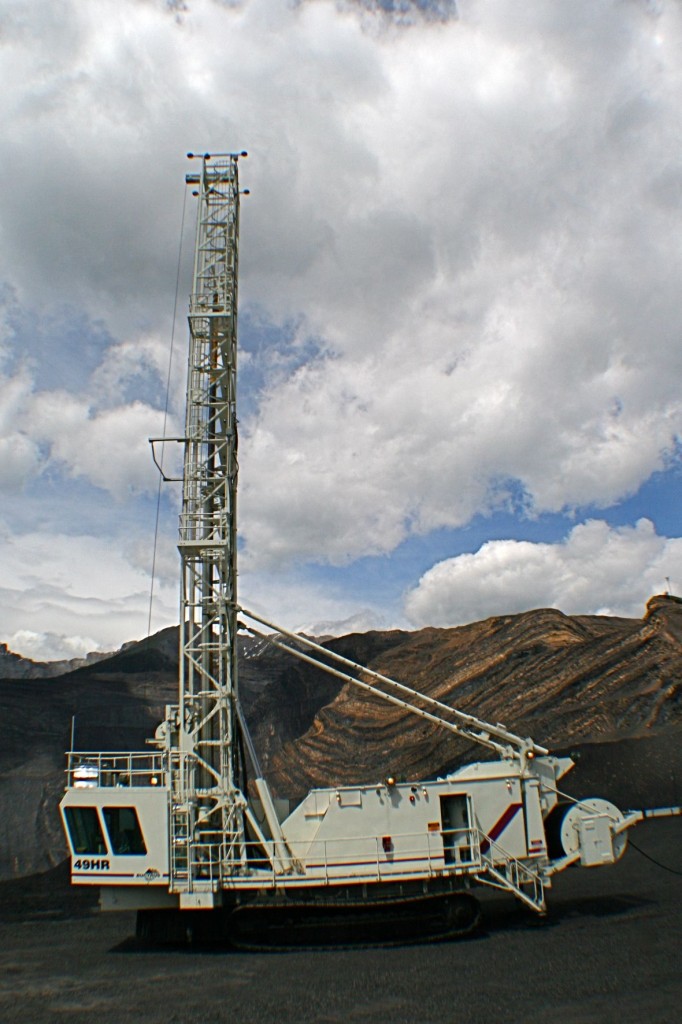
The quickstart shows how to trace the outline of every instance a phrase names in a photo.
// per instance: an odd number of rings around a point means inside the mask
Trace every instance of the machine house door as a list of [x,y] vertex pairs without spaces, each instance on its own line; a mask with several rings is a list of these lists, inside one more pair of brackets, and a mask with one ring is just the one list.
[[470,829],[471,817],[470,813],[469,798],[467,794],[440,795],[442,829],[445,864],[465,863],[472,861],[472,835]]

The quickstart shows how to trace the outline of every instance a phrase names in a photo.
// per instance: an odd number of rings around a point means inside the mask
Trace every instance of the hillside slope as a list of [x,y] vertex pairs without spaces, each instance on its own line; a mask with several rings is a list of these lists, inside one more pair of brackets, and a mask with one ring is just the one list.
[[[601,617],[570,617],[550,608],[490,619],[461,627],[391,635],[394,643],[368,662],[371,668],[406,683],[444,703],[492,722],[499,722],[552,748],[582,741],[642,736],[682,723],[682,601],[667,597],[653,597],[642,620]],[[313,785],[362,783],[396,773],[408,779],[431,776],[472,757],[480,760],[482,755],[437,726],[419,719],[347,684],[332,703],[319,711],[308,732],[273,756],[269,772],[277,791],[300,797]],[[333,646],[352,651],[356,638],[347,636]]]

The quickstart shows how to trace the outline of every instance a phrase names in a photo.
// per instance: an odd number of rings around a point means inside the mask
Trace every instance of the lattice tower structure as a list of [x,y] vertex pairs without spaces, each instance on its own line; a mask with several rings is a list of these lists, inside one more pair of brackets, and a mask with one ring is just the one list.
[[184,755],[179,766],[174,810],[185,817],[190,841],[220,847],[221,873],[230,874],[244,863],[243,784],[237,708],[237,520],[238,445],[236,403],[239,206],[238,154],[204,155],[200,174],[187,174],[187,184],[199,186],[193,279],[189,313],[189,344],[182,503],[180,526],[181,583],[179,712],[182,725]]

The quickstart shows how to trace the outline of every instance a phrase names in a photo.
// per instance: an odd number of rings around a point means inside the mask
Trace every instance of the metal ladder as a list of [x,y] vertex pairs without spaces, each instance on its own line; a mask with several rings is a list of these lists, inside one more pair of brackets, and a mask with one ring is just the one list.
[[189,813],[188,808],[181,805],[172,804],[170,808],[170,871],[171,875],[170,884],[171,891],[180,892],[187,892],[190,887],[190,878],[189,865],[190,851],[189,847],[190,839]]
[[[520,860],[507,853],[502,847],[486,836],[485,838],[489,844],[489,853],[482,858],[484,870],[476,876],[481,883],[511,892],[520,900],[537,913],[542,914],[546,913],[546,904],[544,894],[544,882],[541,874],[533,870]],[[493,862],[493,854],[496,861],[503,861],[495,866]]]

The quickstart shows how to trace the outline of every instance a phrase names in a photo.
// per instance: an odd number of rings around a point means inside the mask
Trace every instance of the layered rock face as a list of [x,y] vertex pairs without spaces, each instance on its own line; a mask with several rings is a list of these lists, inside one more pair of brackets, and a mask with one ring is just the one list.
[[[580,742],[642,736],[682,724],[682,600],[659,596],[650,601],[642,621],[598,616],[571,617],[551,608],[491,619],[452,629],[427,628],[413,633],[366,634],[361,640],[366,649],[377,643],[366,663],[374,670],[405,683],[450,706],[506,727],[553,749]],[[320,710],[307,733],[276,752],[268,768],[276,790],[300,798],[311,786],[370,782],[390,774],[416,780],[438,774],[465,761],[486,759],[485,751],[462,741],[440,728],[347,684],[332,703]],[[355,636],[330,642],[329,646],[351,657]]]
[[[553,748],[626,738],[661,737],[657,759],[646,756],[657,776],[668,779],[666,794],[682,775],[677,729],[682,730],[682,601],[668,596],[651,599],[643,620],[567,616],[556,610],[538,610],[448,629],[355,634],[327,641],[326,647],[457,708],[509,728]],[[164,706],[177,700],[177,630],[170,629],[98,662],[53,678],[3,679],[0,687],[0,878],[27,874],[50,867],[65,858],[66,850],[56,809],[64,782],[65,753],[74,727],[76,750],[141,750],[164,714]],[[410,779],[439,775],[465,760],[482,760],[485,750],[465,744],[439,726],[421,720],[258,641],[240,637],[240,685],[243,704],[263,770],[278,794],[300,799],[311,786],[375,781],[389,774]],[[679,802],[664,794],[660,802]]]

